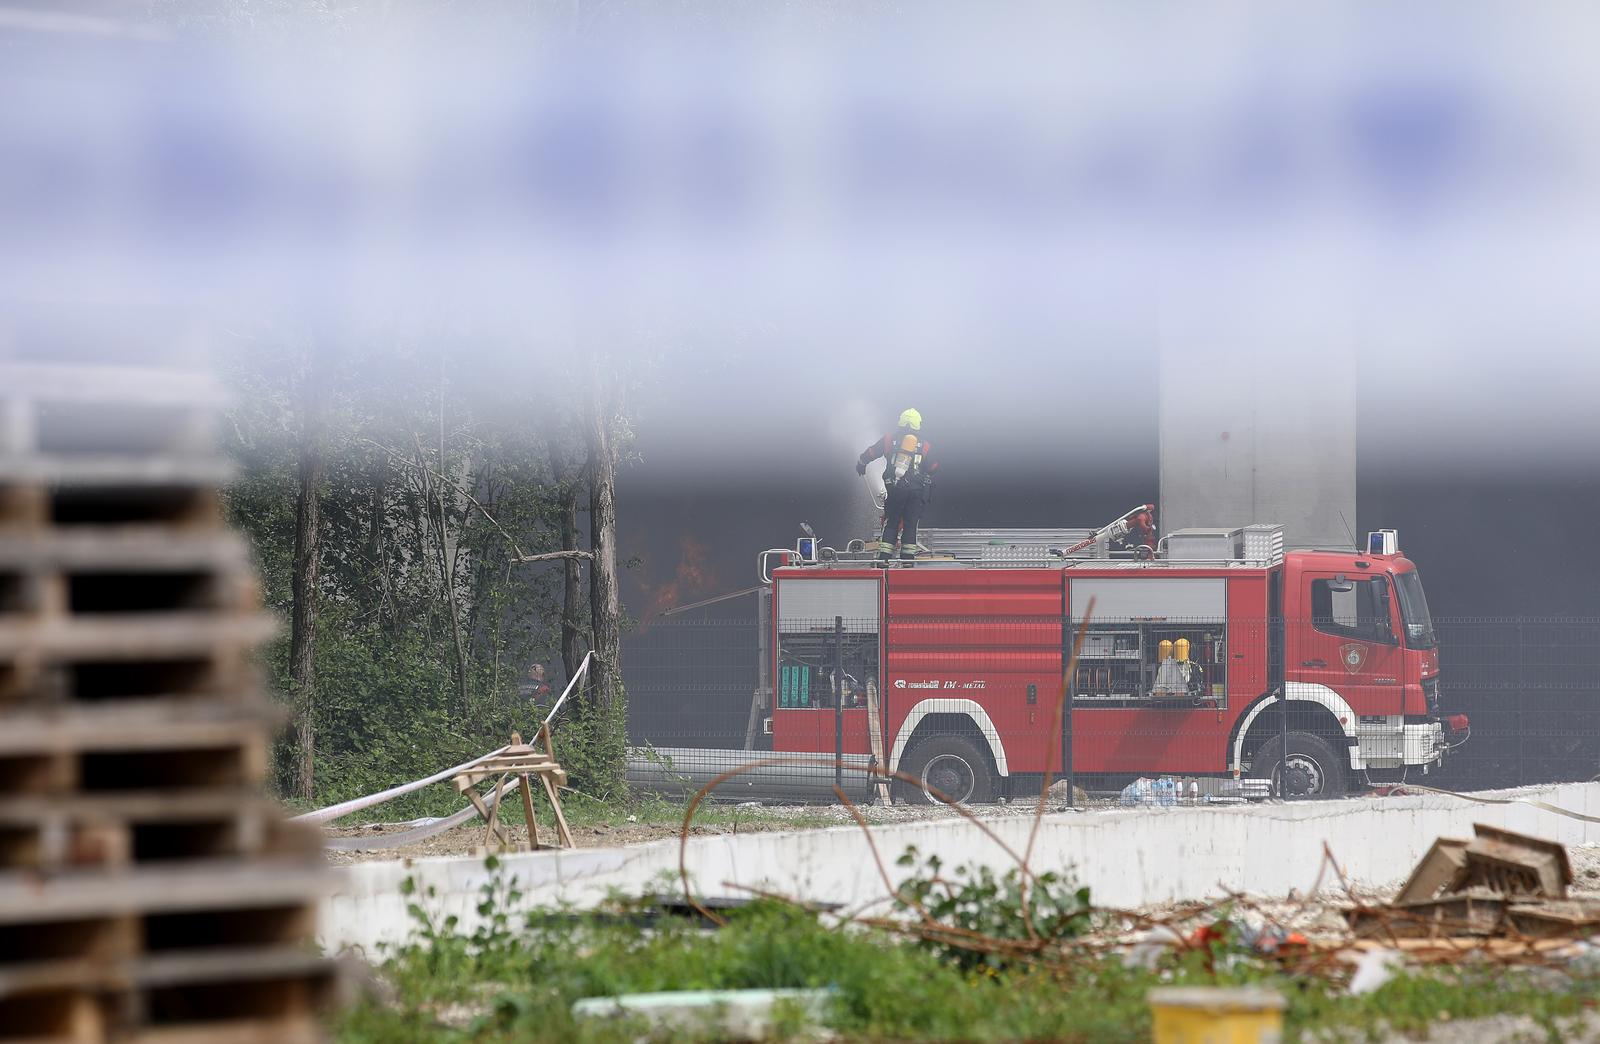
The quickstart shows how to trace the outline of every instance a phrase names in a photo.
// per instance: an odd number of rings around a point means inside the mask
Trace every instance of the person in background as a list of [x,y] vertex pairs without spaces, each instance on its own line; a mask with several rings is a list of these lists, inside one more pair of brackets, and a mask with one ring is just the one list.
[[548,699],[551,692],[551,687],[546,679],[546,674],[544,665],[540,663],[535,663],[530,666],[526,678],[519,686],[519,694],[531,704],[538,704]]
[[1111,543],[1115,549],[1133,552],[1135,557],[1146,560],[1153,558],[1158,541],[1153,510],[1146,508],[1130,514],[1125,520],[1127,531]]
[[929,498],[938,462],[932,455],[930,444],[921,436],[922,418],[917,409],[906,409],[900,416],[897,429],[865,449],[858,459],[857,474],[864,475],[868,462],[882,456],[886,461],[884,479],[887,495],[884,507],[884,527],[877,549],[879,562],[887,562],[898,542],[901,561],[912,561],[921,550],[916,541],[918,524]]

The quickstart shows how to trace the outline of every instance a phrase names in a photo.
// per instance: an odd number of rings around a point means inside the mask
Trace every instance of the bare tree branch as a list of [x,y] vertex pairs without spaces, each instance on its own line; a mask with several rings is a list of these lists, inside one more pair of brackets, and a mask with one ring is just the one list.
[[562,550],[530,555],[523,555],[513,560],[520,562],[535,562],[554,559],[569,559],[592,560],[593,556],[590,551],[578,549],[580,550]]
[[449,485],[469,501],[505,538],[515,553],[510,560],[514,562],[534,562],[559,558],[593,559],[590,551],[559,551],[530,555],[526,554],[513,537],[471,493],[445,476],[434,471],[418,461],[403,455],[369,438],[362,438],[361,441],[381,450],[402,466],[424,473],[432,480]]

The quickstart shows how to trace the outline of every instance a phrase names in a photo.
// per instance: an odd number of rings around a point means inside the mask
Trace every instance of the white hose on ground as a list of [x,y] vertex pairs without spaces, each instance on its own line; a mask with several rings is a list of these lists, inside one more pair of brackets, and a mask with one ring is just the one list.
[[1585,822],[1600,823],[1600,817],[1594,816],[1564,808],[1531,798],[1495,798],[1446,790],[1412,783],[1402,783],[1394,786],[1393,790],[1449,796],[1480,804],[1501,805],[1523,804],[1545,811]]
[[[333,850],[356,851],[384,850],[415,844],[451,830],[478,816],[477,810],[470,804],[451,815],[401,832],[338,838],[325,838],[323,847]],[[520,778],[513,778],[502,794],[502,802],[517,793],[521,785]],[[486,808],[492,809],[496,806],[492,791],[483,797]]]
[[507,746],[422,779],[400,785],[381,792],[354,799],[292,817],[294,821],[326,822],[388,801],[449,778],[505,751]]

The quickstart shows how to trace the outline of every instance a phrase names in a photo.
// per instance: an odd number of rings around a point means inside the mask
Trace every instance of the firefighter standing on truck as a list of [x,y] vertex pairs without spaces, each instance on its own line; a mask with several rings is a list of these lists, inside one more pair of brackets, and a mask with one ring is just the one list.
[[937,460],[932,457],[930,446],[921,436],[922,417],[916,409],[907,409],[900,415],[897,431],[888,434],[862,452],[856,468],[858,475],[864,475],[867,463],[881,456],[886,460],[884,479],[887,495],[884,507],[884,526],[878,546],[877,560],[887,562],[898,542],[900,560],[913,560],[921,549],[916,541],[918,523],[929,498]]

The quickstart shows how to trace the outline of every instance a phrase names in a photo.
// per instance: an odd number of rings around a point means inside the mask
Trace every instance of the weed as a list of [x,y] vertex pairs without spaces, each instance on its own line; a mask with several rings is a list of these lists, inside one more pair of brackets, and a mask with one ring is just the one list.
[[[637,1022],[580,1022],[571,1015],[574,1002],[585,997],[690,989],[827,988],[832,998],[826,1027],[842,1039],[1144,1041],[1151,1032],[1146,993],[1158,985],[1262,985],[1281,991],[1287,999],[1286,1036],[1288,1040],[1381,1040],[1395,1033],[1450,1039],[1456,1021],[1503,1013],[1527,1015],[1549,1040],[1560,1040],[1600,997],[1595,980],[1470,968],[1401,975],[1373,994],[1353,998],[1327,979],[1293,978],[1221,935],[1206,947],[1175,951],[1149,970],[1106,958],[1061,970],[1023,962],[992,963],[939,947],[906,943],[897,934],[856,926],[842,926],[791,905],[764,901],[729,913],[727,927],[711,932],[696,922],[662,917],[641,928],[638,901],[614,900],[594,912],[519,910],[524,897],[492,857],[478,899],[479,924],[471,931],[430,909],[438,897],[406,886],[416,930],[410,942],[394,951],[382,970],[404,1001],[396,1008],[367,1003],[343,1015],[337,1039],[348,1044],[384,1041],[451,1042],[662,1040]],[[1016,880],[944,867],[908,852],[906,865],[920,866],[911,894],[950,923],[1016,938],[1023,899]],[[1026,900],[1039,933],[1068,943],[1089,924],[1088,896],[1063,877],[1031,885]],[[809,1028],[803,1011],[781,1013],[783,1036],[802,1036]],[[675,1033],[671,1039],[716,1039],[709,1025],[703,1033]]]
[[[900,867],[916,867],[918,871],[901,883],[895,899],[897,908],[918,913],[966,932],[996,940],[1038,939],[1052,943],[1078,936],[1090,926],[1091,912],[1089,888],[1076,886],[1070,878],[1051,872],[1034,875],[1025,883],[1020,871],[1013,867],[998,878],[989,867],[957,867],[949,877],[944,874],[942,861],[934,854],[924,858],[913,845],[896,860]],[[925,942],[966,968],[982,965],[998,967],[1008,962],[1003,955],[950,946],[937,940]]]

